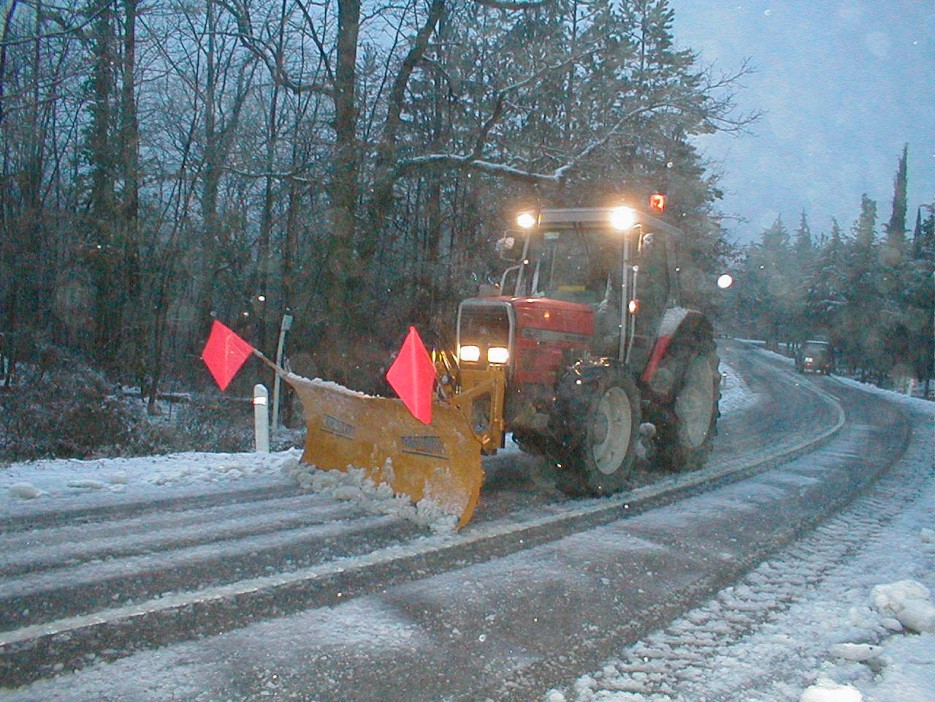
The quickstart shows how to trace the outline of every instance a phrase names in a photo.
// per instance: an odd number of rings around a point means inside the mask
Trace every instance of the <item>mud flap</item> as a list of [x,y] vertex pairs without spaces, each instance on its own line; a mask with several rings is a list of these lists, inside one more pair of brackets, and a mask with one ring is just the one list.
[[415,419],[400,400],[365,395],[322,380],[311,380],[287,373],[284,378],[294,389],[302,401],[307,423],[307,433],[302,461],[326,470],[346,470],[351,467],[365,470],[369,479],[375,483],[389,485],[395,493],[406,495],[415,503],[428,499],[439,511],[456,517],[459,529],[469,522],[477,505],[483,478],[481,463],[481,446],[466,420],[456,408],[440,403],[433,404],[431,424],[427,425]]

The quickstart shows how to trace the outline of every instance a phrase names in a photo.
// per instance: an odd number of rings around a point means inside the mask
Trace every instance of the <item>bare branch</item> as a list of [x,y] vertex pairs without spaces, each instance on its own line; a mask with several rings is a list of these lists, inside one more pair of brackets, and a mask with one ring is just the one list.
[[[3,48],[31,44],[40,39],[47,40],[65,37],[72,35],[82,36],[85,29],[89,26],[111,5],[115,4],[117,0],[110,0],[110,2],[102,3],[94,12],[83,16],[83,20],[73,25],[64,19],[63,13],[67,10],[52,11],[47,7],[44,17],[55,22],[62,27],[61,31],[46,33],[39,36],[31,36],[15,39],[10,39],[5,36],[0,43]],[[16,5],[15,1],[10,8],[10,16]],[[72,16],[79,16],[77,12],[71,11]],[[3,33],[6,35],[6,25]]]
[[501,10],[512,11],[531,9],[542,7],[551,4],[552,0],[518,0],[514,1],[506,0],[472,0],[477,4],[488,8]]
[[304,83],[294,80],[283,63],[281,54],[270,50],[268,44],[257,37],[253,29],[253,24],[246,6],[243,0],[216,0],[235,19],[238,29],[237,38],[245,48],[265,64],[274,80],[288,90],[296,94],[313,93],[334,97],[334,78],[325,47],[315,31],[313,22],[304,2],[296,3],[302,11],[310,30],[313,41],[317,47],[331,85],[326,85],[318,82]]
[[560,183],[588,157],[600,148],[604,146],[615,136],[619,134],[626,123],[643,114],[670,107],[669,103],[657,103],[643,106],[630,111],[619,119],[602,137],[590,143],[561,166],[550,173],[539,173],[481,159],[476,146],[471,155],[447,154],[432,154],[404,159],[398,164],[398,171],[403,172],[432,167],[447,167],[486,173],[524,182]]

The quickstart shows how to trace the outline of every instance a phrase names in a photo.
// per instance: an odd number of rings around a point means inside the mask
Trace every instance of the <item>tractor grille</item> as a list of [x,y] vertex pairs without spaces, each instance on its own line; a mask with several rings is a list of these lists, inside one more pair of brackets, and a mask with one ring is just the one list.
[[458,346],[471,345],[478,346],[481,351],[479,365],[486,366],[487,350],[491,347],[505,347],[512,350],[512,341],[511,308],[509,303],[484,301],[465,301],[461,306],[459,313],[458,332]]

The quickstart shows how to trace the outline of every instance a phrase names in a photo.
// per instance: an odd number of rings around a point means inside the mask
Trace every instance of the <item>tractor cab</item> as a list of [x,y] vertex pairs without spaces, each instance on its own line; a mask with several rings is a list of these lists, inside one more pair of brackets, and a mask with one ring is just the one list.
[[654,217],[628,207],[610,208],[560,209],[520,214],[516,221],[517,228],[508,232],[498,246],[502,257],[516,262],[504,272],[494,294],[515,299],[549,300],[588,306],[593,319],[590,348],[595,355],[608,356],[636,365],[647,361],[664,309],[677,303],[678,291],[673,244],[679,230]]

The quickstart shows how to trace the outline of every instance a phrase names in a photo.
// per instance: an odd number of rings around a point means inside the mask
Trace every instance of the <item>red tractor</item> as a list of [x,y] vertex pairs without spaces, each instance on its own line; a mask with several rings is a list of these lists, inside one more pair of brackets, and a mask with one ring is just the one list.
[[[659,219],[626,207],[583,209],[548,209],[519,215],[516,228],[500,241],[501,254],[514,262],[487,295],[462,301],[457,320],[457,362],[448,364],[442,385],[458,396],[485,385],[492,389],[473,400],[470,421],[488,453],[503,445],[507,431],[524,450],[542,453],[562,469],[558,487],[571,494],[603,495],[618,491],[626,485],[640,437],[650,440],[655,463],[670,471],[700,468],[709,453],[717,426],[720,375],[711,324],[702,313],[680,306],[679,266],[675,247],[683,232]],[[491,383],[491,375],[503,380]]]

